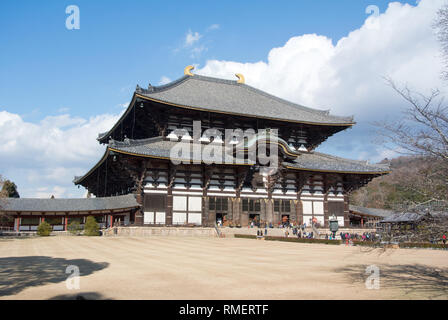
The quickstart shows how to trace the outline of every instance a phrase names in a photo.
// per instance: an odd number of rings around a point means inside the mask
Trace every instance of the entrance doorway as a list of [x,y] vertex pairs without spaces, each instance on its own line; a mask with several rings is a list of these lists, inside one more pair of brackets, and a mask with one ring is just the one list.
[[281,223],[282,221],[283,226],[289,226],[290,221],[289,217],[290,216],[286,214],[282,214],[281,219]]
[[216,222],[217,224],[222,226],[222,225],[224,222],[224,214],[222,213],[216,213]]
[[253,221],[254,226],[260,226],[260,214],[249,214],[249,224],[251,225]]
[[215,220],[216,224],[223,226],[227,226],[229,222],[227,218],[229,205],[228,207],[229,198],[227,197],[209,197],[208,202],[209,200],[209,212],[212,218],[214,213],[215,217]]

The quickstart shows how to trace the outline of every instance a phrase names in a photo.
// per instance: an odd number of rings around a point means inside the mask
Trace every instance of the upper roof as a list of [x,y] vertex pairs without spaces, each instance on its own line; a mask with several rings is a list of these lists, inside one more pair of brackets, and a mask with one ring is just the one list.
[[343,117],[330,115],[329,111],[312,109],[304,106],[287,101],[242,83],[236,81],[214,78],[195,74],[192,76],[186,75],[179,79],[165,85],[159,86],[151,86],[147,89],[137,88],[136,93],[138,97],[145,98],[159,102],[185,108],[221,113],[291,122],[304,123],[322,125],[349,126],[354,124],[353,117]]
[[79,212],[90,211],[113,210],[135,208],[139,206],[134,195],[132,193],[127,195],[99,198],[57,199],[24,198],[7,198],[1,199],[0,206],[0,212],[12,211],[13,212]]

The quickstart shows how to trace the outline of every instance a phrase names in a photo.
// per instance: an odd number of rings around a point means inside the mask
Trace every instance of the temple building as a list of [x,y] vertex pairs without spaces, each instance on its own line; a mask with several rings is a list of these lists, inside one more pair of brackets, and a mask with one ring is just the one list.
[[388,166],[346,159],[316,152],[316,148],[331,136],[354,125],[354,118],[331,115],[328,111],[312,109],[279,98],[244,84],[244,75],[238,74],[235,81],[202,76],[192,73],[193,66],[185,68],[182,78],[162,86],[149,86],[145,89],[137,86],[127,110],[110,130],[98,135],[98,142],[106,146],[104,155],[88,172],[74,180],[75,184],[86,188],[95,198],[85,199],[89,204],[76,203],[75,208],[61,199],[47,199],[45,203],[29,203],[35,210],[20,207],[20,203],[10,203],[8,209],[18,219],[16,228],[29,218],[43,217],[49,213],[61,219],[59,228],[65,229],[70,217],[93,215],[107,228],[117,221],[124,225],[149,226],[213,226],[219,221],[225,225],[246,226],[252,222],[264,222],[274,225],[287,222],[315,224],[328,228],[330,216],[336,216],[341,226],[350,227],[349,193],[365,184],[373,178],[390,172]]
[[[193,74],[188,66],[182,78],[162,86],[150,86],[146,89],[137,87],[126,111],[112,128],[98,137],[99,143],[106,145],[106,151],[98,163],[82,177],[76,177],[74,182],[98,197],[107,197],[134,193],[141,208],[129,217],[130,223],[137,225],[191,225],[212,226],[218,221],[230,224],[245,226],[252,221],[262,221],[275,225],[287,221],[302,223],[314,222],[323,226],[328,226],[329,217],[335,214],[341,226],[349,226],[348,194],[377,176],[388,173],[388,166],[341,158],[313,151],[330,136],[348,128],[355,124],[352,117],[342,117],[289,102],[244,84],[244,77],[239,73],[235,81],[220,79]],[[272,175],[259,160],[248,161],[251,145],[254,153],[262,147],[276,154],[277,169]],[[243,153],[238,159],[236,150],[239,144]],[[256,134],[249,138],[244,134],[249,131]],[[232,129],[233,135],[223,134]],[[180,154],[172,150],[187,151]],[[199,127],[194,124],[200,121]]]

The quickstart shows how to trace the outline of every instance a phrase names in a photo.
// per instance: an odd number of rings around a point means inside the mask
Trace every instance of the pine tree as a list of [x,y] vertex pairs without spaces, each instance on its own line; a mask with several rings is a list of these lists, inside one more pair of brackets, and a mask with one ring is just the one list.
[[84,235],[89,236],[98,236],[100,235],[99,228],[99,224],[98,224],[93,216],[89,216],[88,218],[87,216],[86,222],[84,228]]
[[5,194],[6,197],[11,198],[20,198],[19,194],[17,190],[17,187],[15,183],[9,180],[5,180],[3,184],[2,190],[1,193]]
[[49,236],[51,234],[52,230],[52,228],[50,224],[44,221],[38,226],[37,230],[37,234],[40,236]]

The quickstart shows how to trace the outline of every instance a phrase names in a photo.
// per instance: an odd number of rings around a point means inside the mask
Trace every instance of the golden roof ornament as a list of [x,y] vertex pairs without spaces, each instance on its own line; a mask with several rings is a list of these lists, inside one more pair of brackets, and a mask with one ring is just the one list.
[[243,83],[245,83],[245,79],[243,75],[239,73],[235,74],[235,75],[238,79],[237,83],[245,84]]
[[195,75],[190,71],[193,70],[195,67],[191,65],[187,65],[189,66],[185,67],[184,71],[184,75],[193,76]]

